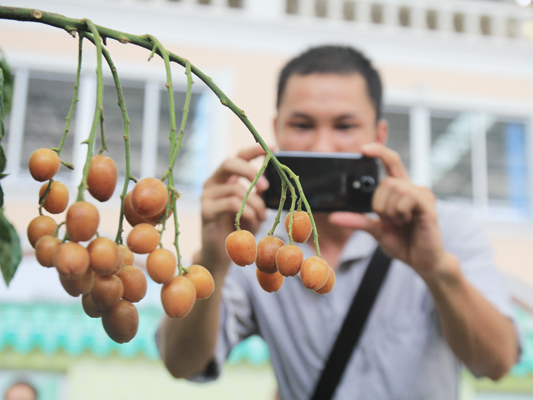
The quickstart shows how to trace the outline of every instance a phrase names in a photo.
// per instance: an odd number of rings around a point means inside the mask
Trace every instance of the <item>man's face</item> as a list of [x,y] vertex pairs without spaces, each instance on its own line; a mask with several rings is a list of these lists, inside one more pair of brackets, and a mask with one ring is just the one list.
[[376,111],[368,93],[366,82],[360,74],[355,73],[345,75],[329,74],[291,75],[287,82],[274,125],[277,140],[280,150],[293,151],[342,152],[360,153],[362,144],[378,141],[384,144],[387,138],[388,128],[387,123],[383,120],[376,124]]

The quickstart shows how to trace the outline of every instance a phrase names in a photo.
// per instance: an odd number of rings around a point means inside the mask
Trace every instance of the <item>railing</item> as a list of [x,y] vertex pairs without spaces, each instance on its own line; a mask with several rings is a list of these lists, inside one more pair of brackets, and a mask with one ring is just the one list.
[[437,0],[145,0],[141,3],[137,0],[116,0],[123,3],[140,4],[149,3],[179,8],[183,7],[204,12],[213,12],[238,13],[245,17],[268,20],[305,19],[315,19],[319,22],[331,23],[335,21],[365,26],[384,27],[416,32],[435,32],[456,35],[466,35],[490,38],[527,39],[533,41],[533,7],[520,7],[512,3],[502,3],[490,1],[456,0],[441,1]]

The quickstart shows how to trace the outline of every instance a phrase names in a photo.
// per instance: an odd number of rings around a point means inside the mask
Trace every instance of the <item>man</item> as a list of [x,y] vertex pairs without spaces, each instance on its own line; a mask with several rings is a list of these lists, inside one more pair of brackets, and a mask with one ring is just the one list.
[[23,381],[19,381],[14,383],[8,388],[4,394],[4,400],[37,400],[38,398],[36,389],[32,385],[28,383]]
[[[499,380],[517,360],[518,346],[508,298],[500,288],[501,279],[492,264],[490,248],[468,216],[454,208],[436,203],[434,195],[430,191],[411,182],[397,153],[387,148],[388,124],[380,116],[382,90],[379,76],[366,58],[350,47],[323,46],[308,51],[290,62],[281,73],[278,91],[278,111],[274,124],[277,142],[281,150],[361,153],[381,160],[388,175],[377,188],[372,204],[376,217],[351,213],[315,214],[322,257],[336,270],[337,284],[330,294],[320,296],[304,288],[298,278],[288,278],[279,292],[272,294],[263,292],[255,280],[255,268],[232,267],[224,249],[224,240],[233,230],[234,219],[246,190],[238,182],[239,176],[253,180],[256,171],[248,162],[264,153],[256,148],[242,150],[237,157],[226,160],[205,184],[202,199],[202,247],[193,260],[211,270],[218,288],[208,301],[198,302],[189,316],[182,320],[164,319],[160,334],[160,352],[172,376],[203,380],[216,377],[231,347],[251,334],[259,333],[268,344],[282,399],[309,399],[341,326],[351,300],[377,244],[394,259],[357,347],[354,351],[335,394],[335,399],[456,399],[461,362],[477,375]],[[250,196],[243,214],[243,227],[263,238],[270,226],[260,194],[269,184],[259,179],[257,193]],[[305,258],[315,254],[311,243],[302,246]],[[275,233],[286,240],[282,227]]]

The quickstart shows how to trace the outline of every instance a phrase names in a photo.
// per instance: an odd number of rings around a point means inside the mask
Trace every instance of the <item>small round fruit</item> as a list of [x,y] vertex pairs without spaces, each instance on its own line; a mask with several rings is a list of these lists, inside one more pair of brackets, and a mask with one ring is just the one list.
[[60,159],[56,152],[47,148],[42,148],[34,151],[30,156],[28,165],[30,173],[36,181],[43,182],[52,179],[58,171],[60,167]]
[[76,242],[66,242],[59,245],[54,254],[53,259],[53,264],[64,279],[69,280],[73,280],[81,278],[86,272],[89,267],[90,260],[88,250]]
[[280,247],[284,246],[284,242],[280,239],[274,236],[266,236],[259,241],[257,245],[256,266],[260,271],[268,274],[272,274],[279,270],[276,264],[276,253]]
[[44,183],[41,187],[39,193],[39,199],[41,199],[45,193],[50,184],[50,189],[46,195],[43,206],[44,209],[52,214],[58,214],[63,212],[67,208],[69,200],[69,193],[67,188],[65,184],[59,181],[53,181],[50,183]]
[[29,224],[27,229],[27,233],[28,239],[32,247],[34,248],[38,240],[44,236],[50,235],[54,234],[58,226],[56,222],[52,218],[48,216],[41,215],[33,219]]
[[60,281],[63,287],[68,294],[74,297],[81,295],[89,294],[92,289],[95,279],[95,275],[93,271],[89,269],[87,269],[86,273],[79,278],[75,280],[68,280],[63,277],[59,274]]
[[276,292],[280,289],[282,285],[285,277],[278,272],[271,274],[264,273],[257,268],[256,271],[256,276],[259,283],[263,290],[270,293]]
[[146,220],[134,210],[132,205],[131,203],[131,199],[132,191],[128,192],[124,198],[124,215],[129,224],[133,227],[139,224],[147,222],[146,221]]
[[151,225],[147,223],[143,223],[136,225],[128,235],[127,240],[127,245],[132,252],[138,254],[145,254],[153,252],[159,244],[160,240],[160,233]]
[[192,281],[195,286],[196,290],[196,299],[198,300],[205,299],[209,298],[214,291],[215,285],[214,280],[210,272],[204,267],[200,265],[193,265],[188,268],[188,272],[184,276]]
[[[303,243],[308,240],[311,234],[312,230],[312,226],[310,218],[307,212],[303,211],[294,211],[292,231],[293,240],[298,243]],[[285,222],[285,226],[288,234],[289,233],[290,213],[288,213]]]
[[326,283],[330,272],[330,268],[328,264],[320,257],[313,256],[304,260],[301,266],[300,273],[301,280],[305,287],[312,290],[317,290],[323,287]]
[[195,286],[192,281],[182,276],[176,276],[171,280],[163,285],[161,292],[161,301],[164,309],[167,315],[172,318],[183,318],[191,311],[195,303],[196,297],[196,291]]
[[144,272],[139,268],[131,265],[123,268],[117,273],[117,275],[123,283],[124,288],[124,292],[122,298],[129,301],[133,303],[141,300],[145,297],[147,290],[147,281]]
[[135,186],[133,190],[131,199],[133,208],[138,214],[144,217],[149,217],[161,214],[166,207],[168,199],[168,190],[166,186],[162,181],[155,178],[143,178]]
[[90,294],[86,294],[82,295],[82,305],[83,309],[86,314],[87,315],[92,318],[99,318],[103,315],[103,310],[97,308],[94,304],[91,298]]
[[51,235],[47,235],[40,238],[37,242],[35,246],[35,252],[37,261],[43,266],[48,267],[53,267],[53,259],[54,253],[58,247],[61,243],[60,239]]
[[125,245],[122,244],[118,245],[119,250],[121,251],[124,257],[124,263],[126,266],[130,266],[134,264],[134,256],[133,252]]
[[111,198],[114,192],[116,186],[118,174],[117,169],[117,165],[113,159],[105,155],[101,155],[92,156],[87,179],[88,191],[94,198],[101,202],[105,202]]
[[124,287],[122,281],[116,275],[102,276],[97,275],[94,282],[93,287],[90,293],[93,302],[97,308],[104,309],[114,306],[122,298],[124,291]]
[[322,295],[331,292],[335,284],[336,278],[334,270],[330,267],[330,272],[328,278],[325,285],[321,288],[317,290],[315,290],[315,292]]
[[176,268],[176,258],[171,251],[163,248],[159,248],[151,252],[148,256],[146,262],[146,269],[149,276],[154,282],[162,284],[169,282],[175,274]]
[[252,233],[246,230],[233,231],[226,239],[225,244],[227,254],[234,263],[240,266],[245,266],[254,263],[257,251],[255,239]]
[[110,275],[115,273],[120,254],[117,246],[114,241],[106,237],[97,237],[89,243],[87,247],[90,257],[90,268],[99,275]]
[[91,239],[96,234],[99,223],[99,214],[97,209],[93,204],[83,201],[79,201],[69,206],[66,217],[66,227],[69,238],[74,242],[87,241]]
[[102,322],[104,329],[109,337],[116,342],[121,344],[129,342],[137,333],[139,322],[139,316],[136,307],[130,302],[126,300],[120,300],[117,304],[112,307],[105,310],[102,316]]
[[287,277],[294,276],[300,272],[301,265],[304,258],[302,250],[297,246],[293,244],[283,245],[277,252],[276,255],[276,263],[279,271],[282,275]]

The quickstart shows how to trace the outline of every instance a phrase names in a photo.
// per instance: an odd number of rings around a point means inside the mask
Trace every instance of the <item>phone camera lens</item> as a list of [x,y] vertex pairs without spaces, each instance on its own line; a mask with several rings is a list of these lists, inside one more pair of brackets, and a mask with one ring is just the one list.
[[375,181],[371,176],[364,176],[362,177],[361,178],[361,190],[365,192],[371,192],[375,187],[376,182]]

